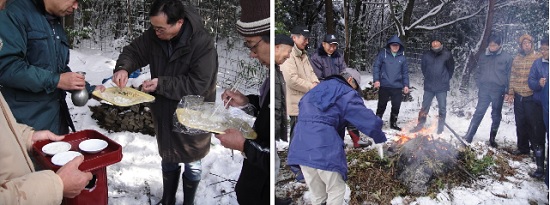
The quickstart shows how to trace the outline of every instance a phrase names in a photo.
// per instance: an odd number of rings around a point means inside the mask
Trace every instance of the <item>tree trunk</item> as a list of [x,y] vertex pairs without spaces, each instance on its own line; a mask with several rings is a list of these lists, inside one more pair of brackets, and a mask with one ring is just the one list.
[[[74,14],[66,16],[63,19],[63,24],[66,31],[69,30],[74,30]],[[75,36],[68,32],[68,39],[69,47],[72,48],[73,48],[73,45]]]
[[[409,0],[406,6],[403,17],[403,24],[402,22],[403,27],[407,27],[407,26],[411,25],[411,21],[415,2],[415,0]],[[408,34],[408,33],[405,29],[403,34],[403,38],[406,42]]]
[[350,29],[349,23],[350,25],[349,10],[349,0],[344,0],[344,18],[345,26],[344,30],[345,34],[344,39],[345,39],[344,48],[344,60],[347,66],[348,64],[349,66],[349,52],[350,48],[349,44],[350,40],[350,35],[351,33],[349,27]]
[[464,70],[464,73],[462,77],[462,82],[460,87],[460,91],[465,94],[467,94],[470,86],[470,78],[472,71],[477,68],[477,62],[480,56],[485,50],[488,44],[488,37],[490,36],[493,25],[494,9],[496,0],[489,0],[487,12],[487,16],[484,30],[481,42],[478,48],[472,52],[468,58],[468,61]]
[[332,0],[325,0],[325,4],[326,20],[326,32],[332,34],[336,34],[335,31],[334,19],[333,8]]

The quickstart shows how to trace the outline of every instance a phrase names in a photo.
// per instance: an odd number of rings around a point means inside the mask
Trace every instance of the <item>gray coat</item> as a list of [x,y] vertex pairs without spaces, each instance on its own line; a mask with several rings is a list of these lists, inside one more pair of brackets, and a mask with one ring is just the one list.
[[422,56],[421,67],[422,72],[424,77],[424,90],[432,92],[442,92],[450,90],[450,80],[454,72],[454,60],[452,55],[450,51],[444,48],[439,52],[435,52],[431,50],[427,52]]
[[211,37],[202,25],[200,16],[190,7],[186,7],[184,25],[182,26],[183,32],[173,51],[173,54],[169,57],[167,51],[168,42],[159,39],[151,27],[129,45],[125,47],[117,62],[115,72],[122,69],[126,70],[130,73],[140,68],[150,64],[151,78],[158,78],[158,85],[154,93],[155,99],[151,107],[154,120],[159,153],[162,158],[163,162],[184,163],[195,161],[204,157],[209,151],[211,134],[205,134],[191,136],[172,131],[173,127],[173,114],[181,97],[188,95],[200,95],[205,97],[205,101],[213,102],[215,98],[218,66],[217,53]]
[[509,80],[511,69],[513,59],[511,55],[501,49],[497,53],[491,53],[487,48],[485,53],[481,55],[479,59],[475,77],[476,82],[479,88],[489,89],[493,90],[497,89],[507,93],[508,90]]

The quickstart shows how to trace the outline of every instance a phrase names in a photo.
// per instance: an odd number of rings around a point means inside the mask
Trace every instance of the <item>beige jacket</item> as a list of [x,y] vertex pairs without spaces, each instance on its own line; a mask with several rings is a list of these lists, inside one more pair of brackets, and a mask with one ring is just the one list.
[[299,112],[298,104],[302,96],[311,89],[315,86],[315,83],[320,83],[316,75],[313,70],[306,52],[304,51],[300,51],[295,45],[291,52],[290,56],[280,67],[283,74],[284,79],[286,83],[286,100],[287,112],[289,116],[297,116]]
[[54,204],[61,204],[63,196],[63,183],[57,174],[50,170],[35,172],[34,167],[28,153],[32,146],[31,137],[34,131],[31,127],[17,123],[3,96],[0,92],[0,130],[0,164],[0,205],[13,205],[26,204],[30,205],[41,204],[45,205]]

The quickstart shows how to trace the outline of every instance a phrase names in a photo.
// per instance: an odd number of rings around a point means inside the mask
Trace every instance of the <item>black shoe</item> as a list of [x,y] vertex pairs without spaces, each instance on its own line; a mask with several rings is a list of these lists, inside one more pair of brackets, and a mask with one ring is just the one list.
[[489,140],[489,145],[494,148],[498,148],[498,144],[493,140],[491,140],[490,142]]
[[400,131],[403,130],[394,123],[392,123],[391,125],[390,123],[390,128],[396,130]]
[[537,170],[531,173],[529,173],[529,177],[530,175],[533,179],[534,178],[541,180],[544,179],[544,174],[545,174],[543,170],[541,170],[537,169]]
[[516,156],[523,155],[529,155],[530,153],[531,152],[527,151],[514,150],[511,154]]
[[412,129],[409,131],[412,133],[418,132],[424,127],[422,125],[418,125],[416,126]]
[[290,205],[292,201],[292,199],[288,198],[284,199],[276,197],[275,200],[275,205]]
[[442,134],[443,130],[444,132],[444,127],[440,126],[438,126],[437,134]]

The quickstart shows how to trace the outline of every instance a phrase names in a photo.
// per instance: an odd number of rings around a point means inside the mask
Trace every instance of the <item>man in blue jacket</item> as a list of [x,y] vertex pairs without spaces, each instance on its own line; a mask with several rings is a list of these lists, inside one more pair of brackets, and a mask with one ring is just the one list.
[[[60,0],[56,1],[38,0],[8,0],[4,9],[0,14],[0,84],[4,96],[18,122],[26,124],[37,130],[49,130],[58,135],[69,133],[69,127],[74,128],[67,105],[65,101],[66,91],[76,91],[86,89],[90,93],[95,88],[86,83],[83,75],[74,72],[68,67],[69,57],[69,45],[66,33],[64,31],[61,17],[72,14],[78,6],[78,0]],[[104,86],[98,86],[102,91]]]
[[529,88],[533,90],[534,103],[531,104],[533,112],[527,114],[532,116],[533,120],[532,124],[535,125],[533,132],[542,134],[534,136],[531,140],[531,144],[534,146],[535,160],[537,167],[536,171],[530,174],[532,177],[541,179],[549,173],[544,171],[544,164],[545,156],[544,152],[545,148],[545,144],[544,131],[548,132],[548,85],[547,81],[549,73],[549,53],[548,38],[541,40],[541,46],[540,51],[543,58],[539,58],[533,63],[529,74],[528,81]]
[[413,132],[417,132],[421,130],[425,124],[432,100],[435,96],[437,99],[439,112],[437,133],[441,134],[444,128],[446,113],[446,101],[447,93],[450,89],[450,80],[454,72],[454,60],[451,52],[444,47],[441,42],[437,34],[433,36],[431,43],[431,49],[422,56],[421,66],[421,70],[424,77],[424,91],[422,107],[419,113],[418,122],[417,126],[410,131]]
[[408,67],[405,55],[404,54],[404,47],[401,41],[397,35],[394,35],[388,40],[385,48],[378,53],[373,68],[373,74],[374,88],[379,88],[379,97],[376,115],[382,118],[389,100],[391,99],[390,129],[401,130],[396,124],[403,96],[402,93],[409,93],[409,82]]
[[339,75],[347,67],[344,61],[344,57],[338,50],[338,40],[334,34],[327,34],[324,39],[320,46],[315,53],[311,56],[310,61],[314,71],[319,80],[322,80],[327,77],[333,75]]
[[377,143],[386,142],[386,136],[381,130],[383,122],[369,109],[365,107],[363,99],[358,95],[359,90],[360,74],[355,70],[347,67],[343,74],[329,77],[304,95],[301,99],[299,105],[300,112],[293,137],[289,147],[288,160],[287,165],[299,165],[303,173],[307,185],[312,194],[312,204],[340,204],[344,203],[345,183],[347,176],[347,162],[344,147],[344,135],[345,127],[348,123],[352,124],[362,132],[371,137]]
[[492,107],[491,115],[492,119],[489,142],[491,147],[497,147],[495,140],[502,116],[502,109],[504,96],[508,91],[510,73],[513,59],[511,55],[504,51],[501,46],[502,38],[498,35],[493,34],[489,38],[489,44],[484,54],[481,55],[479,59],[475,77],[477,86],[479,90],[478,95],[478,101],[465,138],[467,142],[471,143],[489,105],[490,103]]

